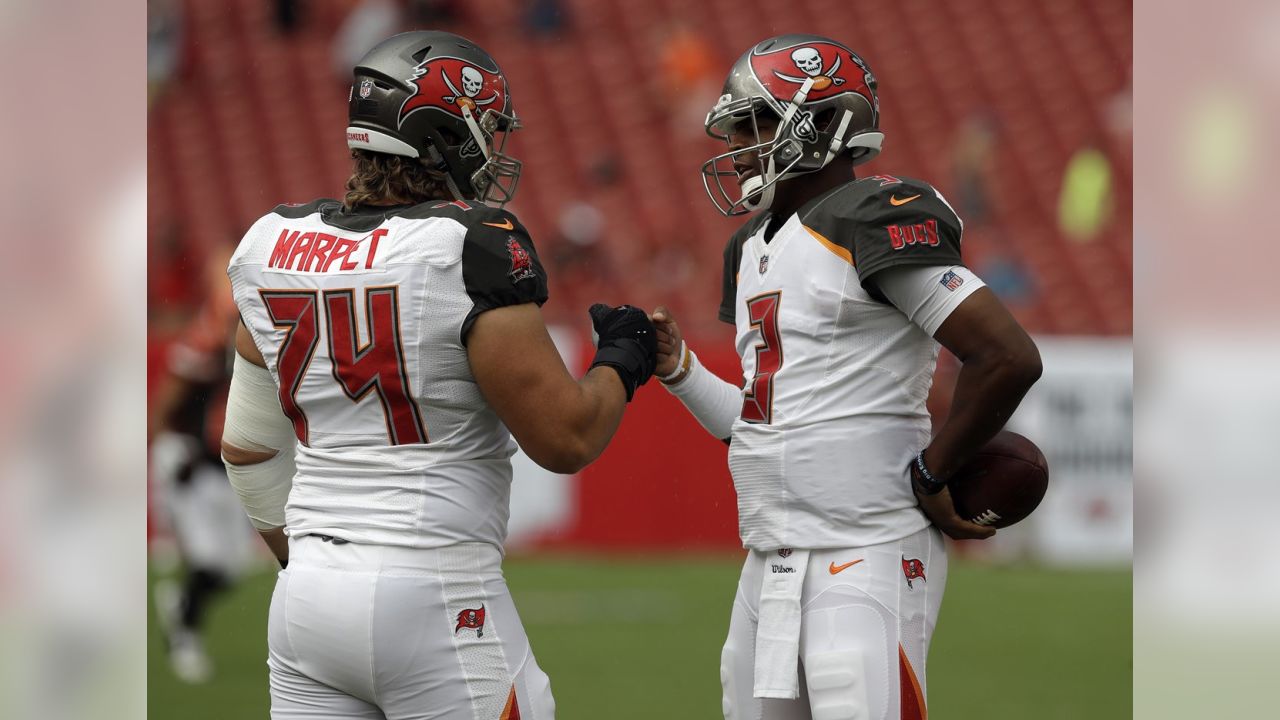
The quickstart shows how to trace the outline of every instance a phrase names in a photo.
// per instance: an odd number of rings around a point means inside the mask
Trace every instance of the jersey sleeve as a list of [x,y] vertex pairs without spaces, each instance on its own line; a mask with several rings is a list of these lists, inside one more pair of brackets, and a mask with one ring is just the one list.
[[882,271],[876,279],[878,288],[887,300],[906,315],[908,319],[932,337],[955,309],[972,294],[985,285],[980,278],[963,266],[914,266],[898,267]]
[[477,218],[468,227],[462,254],[462,272],[465,289],[473,304],[462,325],[461,336],[464,341],[476,317],[486,311],[506,306],[532,302],[542,305],[548,298],[548,280],[532,241],[524,227],[508,212],[500,211]]
[[910,266],[961,265],[961,242],[962,224],[958,216],[938,191],[928,184],[918,181],[903,180],[883,185],[859,199],[854,208],[854,221],[851,225],[854,262],[864,288],[875,274],[890,267]]

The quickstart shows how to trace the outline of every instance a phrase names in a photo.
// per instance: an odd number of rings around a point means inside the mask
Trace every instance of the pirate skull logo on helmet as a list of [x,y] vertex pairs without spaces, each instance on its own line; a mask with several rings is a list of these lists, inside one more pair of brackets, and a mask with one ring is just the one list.
[[797,68],[810,77],[816,77],[822,73],[823,63],[820,53],[815,49],[811,47],[801,47],[792,52],[791,57]]
[[483,85],[483,78],[479,71],[473,67],[469,66],[464,66],[461,71],[463,90],[466,96],[474,98],[478,95]]

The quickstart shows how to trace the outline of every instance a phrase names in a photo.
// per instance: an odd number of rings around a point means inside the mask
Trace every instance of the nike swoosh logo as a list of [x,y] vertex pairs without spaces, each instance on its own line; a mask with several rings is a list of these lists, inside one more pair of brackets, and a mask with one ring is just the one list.
[[833,575],[837,574],[850,567],[863,561],[863,559],[858,559],[841,565],[837,565],[833,562],[830,563],[829,568],[829,573]]
[[895,196],[891,196],[890,201],[891,205],[896,206],[903,205],[916,199],[921,196],[918,194],[906,198],[900,199]]
[[497,223],[485,222],[481,224],[509,231],[514,229],[514,225],[512,223],[510,219],[506,219],[501,223]]

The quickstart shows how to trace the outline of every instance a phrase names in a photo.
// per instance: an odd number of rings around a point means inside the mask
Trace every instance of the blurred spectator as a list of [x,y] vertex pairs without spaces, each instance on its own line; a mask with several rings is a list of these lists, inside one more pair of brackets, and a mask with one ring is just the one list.
[[418,27],[413,29],[440,29],[440,25],[447,24],[459,19],[460,15],[457,0],[408,0],[408,7],[409,21]]
[[1130,71],[1130,80],[1122,89],[1118,91],[1109,99],[1106,109],[1106,127],[1117,139],[1131,140],[1133,121],[1133,96],[1131,70]]
[[622,176],[622,170],[618,156],[610,152],[605,152],[598,156],[590,163],[588,171],[590,180],[597,189],[616,187]]
[[380,41],[401,31],[402,14],[400,6],[393,0],[355,0],[350,11],[344,19],[333,40],[332,62],[334,71],[344,84],[350,82],[352,69],[365,53]]
[[199,300],[202,286],[189,280],[193,270],[189,258],[193,254],[190,239],[184,236],[175,225],[155,229],[150,233],[147,257],[147,286],[149,323],[153,329],[169,329],[177,322],[184,321]]
[[147,58],[148,104],[163,93],[176,71],[181,58],[183,37],[181,3],[177,0],[148,0],[147,11]]
[[168,659],[175,676],[187,683],[204,683],[212,677],[213,665],[205,650],[203,627],[211,603],[224,594],[253,560],[257,541],[228,480],[219,454],[228,385],[227,362],[238,316],[225,270],[233,248],[225,244],[202,257],[203,285],[189,276],[188,282],[205,290],[201,308],[184,329],[181,337],[170,346],[163,375],[153,394],[147,428],[154,492],[165,500],[161,505],[183,563],[180,578],[159,580],[153,588],[157,614],[166,642]]
[[990,253],[977,264],[974,271],[1005,304],[1015,308],[1025,306],[1031,303],[1036,292],[1034,281],[1031,276],[1016,257],[996,250]]
[[1112,167],[1106,155],[1093,144],[1087,144],[1076,151],[1068,163],[1064,173],[1059,200],[1059,228],[1066,236],[1077,241],[1089,241],[1096,237],[1109,220],[1112,202]]
[[607,285],[611,283],[613,275],[609,260],[600,242],[605,224],[605,217],[599,208],[589,200],[580,199],[569,202],[560,210],[557,237],[552,249],[550,260],[554,268],[551,275],[558,285],[568,290],[570,295],[597,283]]
[[702,136],[704,118],[719,95],[723,79],[723,68],[709,40],[687,24],[678,21],[669,28],[659,42],[659,57],[667,103],[680,110],[672,120],[678,125],[676,132]]
[[571,244],[581,247],[589,247],[594,245],[599,241],[605,218],[598,208],[589,202],[582,200],[577,200],[566,205],[561,212],[559,220],[560,235]]
[[990,219],[989,188],[994,171],[994,158],[998,143],[998,130],[995,118],[985,111],[969,117],[958,133],[953,152],[953,169],[954,185],[957,190],[958,209],[966,224],[976,228],[985,226]]
[[286,35],[290,34],[298,28],[299,22],[299,6],[297,0],[276,0],[275,7],[276,5],[275,21],[277,30],[282,34]]
[[526,26],[534,35],[542,37],[551,37],[559,35],[566,25],[565,11],[560,0],[528,0],[525,16]]

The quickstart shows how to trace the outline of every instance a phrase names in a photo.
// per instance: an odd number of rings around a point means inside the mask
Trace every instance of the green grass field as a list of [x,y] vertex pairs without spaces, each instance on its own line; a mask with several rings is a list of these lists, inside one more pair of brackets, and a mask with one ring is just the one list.
[[[505,571],[539,662],[551,677],[560,720],[720,719],[719,656],[741,561],[731,557],[688,559],[664,555],[636,558],[541,556],[508,559]],[[1131,585],[1129,572],[1048,570],[1028,567],[994,568],[954,562],[928,668],[930,718],[936,720],[1109,719],[1131,717]],[[149,717],[153,720],[220,720],[267,717],[266,613],[275,573],[251,576],[211,612],[207,644],[217,666],[216,680],[205,686],[184,686],[172,677],[152,615],[149,643]]]

